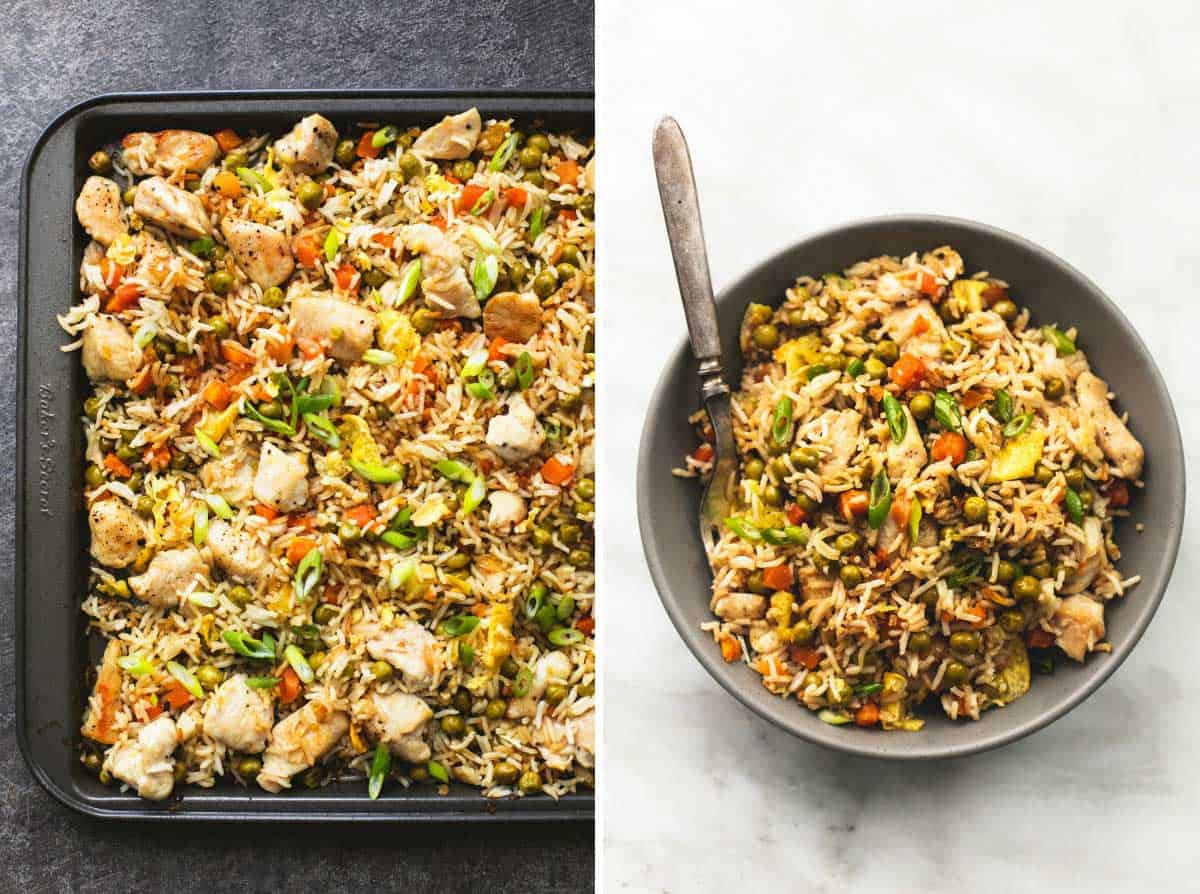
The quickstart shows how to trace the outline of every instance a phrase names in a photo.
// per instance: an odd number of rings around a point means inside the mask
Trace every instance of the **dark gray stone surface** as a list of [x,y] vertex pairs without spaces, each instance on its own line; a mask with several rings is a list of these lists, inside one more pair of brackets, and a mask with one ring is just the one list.
[[[0,382],[5,406],[14,405],[18,183],[23,160],[37,135],[60,111],[102,92],[201,88],[592,88],[594,63],[592,4],[586,0],[485,2],[474,5],[411,0],[395,4],[360,2],[159,3],[143,0],[107,4],[20,1],[8,6],[0,36],[0,186],[0,335]],[[40,788],[23,763],[14,736],[13,545],[13,478],[0,473],[0,856],[0,892],[239,890],[359,891],[588,891],[593,887],[592,827],[584,824],[498,828],[447,826],[437,828],[276,826],[252,824],[160,827],[93,821],[62,807]],[[14,456],[12,411],[0,415],[0,456]]]

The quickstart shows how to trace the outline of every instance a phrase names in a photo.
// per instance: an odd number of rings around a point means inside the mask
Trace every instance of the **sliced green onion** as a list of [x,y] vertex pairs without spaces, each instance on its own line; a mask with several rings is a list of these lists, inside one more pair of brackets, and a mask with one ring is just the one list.
[[480,623],[480,619],[473,615],[468,614],[453,617],[442,621],[438,628],[439,633],[445,636],[454,638],[466,635],[474,631]]
[[200,258],[206,258],[210,257],[215,247],[215,241],[209,236],[205,236],[190,242],[188,248],[190,253]]
[[883,397],[883,406],[891,438],[894,444],[902,443],[907,433],[908,423],[907,415],[896,398],[886,391]]
[[465,668],[469,669],[473,666],[475,658],[475,651],[473,647],[465,641],[459,641],[458,648],[459,663]]
[[187,599],[192,604],[205,608],[215,608],[219,603],[218,597],[214,593],[203,591],[196,591],[188,595]]
[[126,672],[135,677],[140,677],[150,673],[154,670],[153,666],[145,657],[138,655],[129,655],[118,658],[118,665]]
[[489,400],[494,399],[495,395],[491,388],[484,384],[479,382],[468,383],[465,387],[466,391],[473,397],[480,400]]
[[1004,437],[1009,438],[1016,437],[1025,432],[1030,426],[1035,416],[1031,413],[1026,413],[1014,418],[1005,426],[1003,433]]
[[807,381],[812,381],[819,376],[830,371],[828,367],[825,363],[816,363],[806,368],[804,374]]
[[785,529],[780,529],[766,528],[761,530],[761,536],[763,540],[769,544],[778,546],[782,545],[786,545],[791,542],[790,538]]
[[204,696],[204,690],[194,675],[186,668],[180,664],[174,661],[168,661],[166,665],[167,670],[191,695],[197,699],[202,699]]
[[576,606],[575,599],[569,595],[565,595],[558,603],[556,607],[556,617],[560,622],[564,622],[573,616]]
[[865,371],[865,362],[860,358],[854,358],[847,366],[845,372],[852,378],[856,378]]
[[495,255],[489,254],[472,262],[471,268],[473,288],[476,299],[481,302],[491,295],[498,279],[499,271],[499,263]]
[[444,477],[452,481],[463,483],[469,483],[475,479],[475,474],[469,467],[462,463],[452,460],[443,460],[435,463],[435,469]]
[[908,529],[911,543],[916,544],[918,539],[919,527],[923,512],[923,507],[919,500],[913,499],[910,506],[908,522]]
[[489,172],[498,172],[504,169],[511,158],[515,150],[518,137],[516,133],[511,133],[502,143],[498,148],[489,163],[488,168]]
[[771,428],[772,439],[776,445],[783,446],[791,442],[793,431],[793,401],[785,395],[777,403],[774,411]]
[[398,590],[406,584],[412,577],[416,570],[417,562],[413,559],[408,559],[397,563],[392,566],[389,572],[388,579],[388,585],[391,590]]
[[883,690],[883,686],[882,683],[871,683],[867,684],[861,684],[855,687],[854,691],[856,695],[863,696],[874,694]]
[[515,697],[522,698],[529,694],[532,686],[533,678],[532,671],[528,668],[522,667],[518,671],[513,683],[512,692]]
[[138,349],[143,349],[154,340],[158,333],[158,327],[152,322],[147,322],[137,328],[134,337],[134,343]]
[[389,530],[384,532],[380,535],[380,539],[386,544],[396,549],[402,550],[411,548],[416,544],[417,540],[416,536],[397,531]]
[[468,514],[474,511],[482,502],[486,495],[486,483],[483,476],[479,475],[471,483],[463,497],[462,508],[464,514]]
[[374,800],[380,795],[384,782],[391,769],[391,754],[384,742],[379,742],[376,747],[371,765],[368,782],[368,791],[369,799]]
[[851,717],[846,712],[823,709],[818,714],[818,718],[825,723],[836,726],[846,725],[851,722]]
[[209,511],[206,504],[201,503],[195,510],[193,516],[193,542],[198,547],[203,545],[206,541],[209,528]]
[[242,413],[260,424],[266,429],[290,438],[296,436],[296,429],[288,423],[281,420],[272,419],[265,416],[249,401],[242,401]]
[[1073,488],[1067,488],[1066,494],[1064,502],[1070,519],[1078,526],[1082,523],[1084,515],[1084,509],[1080,495]]
[[208,435],[202,431],[197,429],[194,434],[197,442],[202,449],[212,457],[217,458],[221,457],[221,451],[217,443]]
[[584,640],[584,634],[580,631],[572,627],[560,627],[554,629],[549,632],[548,637],[549,642],[556,646],[563,647],[575,644]]
[[487,189],[477,200],[472,206],[468,212],[472,215],[479,215],[490,206],[495,199],[496,194],[493,189]]
[[557,420],[551,419],[545,419],[542,423],[547,440],[553,442],[558,440],[561,436],[561,427]]
[[481,226],[477,225],[471,225],[467,227],[467,235],[472,239],[481,250],[491,253],[498,253],[502,250],[500,245],[496,240],[493,235]]
[[257,189],[264,193],[270,192],[274,187],[274,183],[262,174],[252,169],[245,167],[237,167],[236,174],[240,180],[252,189]]
[[260,640],[256,639],[241,631],[227,630],[222,633],[222,640],[236,653],[245,657],[259,659],[273,659],[275,655],[274,642],[267,634]]
[[538,615],[545,601],[545,594],[540,590],[529,592],[524,601],[523,610],[526,618],[532,620]]
[[273,688],[281,682],[280,678],[269,676],[253,676],[245,678],[246,685],[255,689],[268,689]]
[[334,425],[326,416],[313,413],[304,413],[302,417],[311,434],[319,440],[334,449],[338,449],[341,445],[341,439]]
[[757,541],[762,539],[762,533],[757,527],[741,518],[735,517],[730,517],[725,519],[726,526],[737,536],[750,541]]
[[960,432],[962,427],[961,418],[961,412],[956,398],[945,390],[937,390],[934,399],[934,413],[937,420],[947,431]]
[[404,475],[403,467],[392,467],[374,463],[365,463],[352,460],[346,461],[350,468],[363,478],[374,483],[383,484],[389,484],[397,482],[403,479]]
[[449,775],[445,767],[439,762],[431,760],[427,765],[427,770],[430,776],[444,783],[449,783]]
[[343,236],[336,226],[330,228],[330,230],[325,240],[323,248],[327,261],[332,262],[336,256],[343,240]]
[[397,359],[396,355],[391,352],[379,349],[372,348],[364,351],[361,359],[365,362],[374,365],[378,365],[385,366],[394,364]]
[[203,499],[210,509],[220,518],[228,521],[234,519],[234,512],[224,497],[214,494],[205,495]]
[[1045,326],[1041,329],[1044,339],[1055,346],[1056,352],[1059,356],[1069,356],[1075,354],[1077,349],[1075,343],[1063,333],[1053,326]]
[[417,258],[406,265],[402,274],[396,301],[396,306],[402,305],[412,297],[421,278],[422,268],[421,258]]
[[530,214],[529,235],[529,239],[531,243],[537,240],[538,236],[543,232],[544,228],[545,206],[539,206]]
[[301,649],[296,644],[289,644],[284,650],[284,657],[296,673],[301,682],[307,684],[312,682],[314,678],[314,673]]
[[529,352],[522,352],[517,359],[515,367],[519,389],[524,390],[531,387],[534,375],[532,363],[532,358]]
[[996,391],[994,397],[994,410],[997,420],[1003,423],[1008,423],[1013,417],[1013,403],[1010,395],[1005,389],[1001,388]]
[[460,372],[464,378],[471,378],[479,374],[486,366],[488,358],[488,352],[484,350],[469,355]]
[[881,468],[872,481],[869,492],[870,498],[868,513],[868,524],[873,529],[877,529],[881,526],[889,511],[892,501],[891,486],[885,469]]
[[297,599],[301,601],[305,600],[319,581],[323,570],[323,555],[319,548],[312,548],[303,558],[297,567],[294,577],[294,586]]
[[398,511],[389,523],[390,530],[401,530],[409,526],[411,518],[415,511],[412,506],[405,506]]
[[386,125],[378,130],[372,135],[371,144],[373,148],[383,148],[396,140],[398,136],[398,132],[397,128],[391,125]]

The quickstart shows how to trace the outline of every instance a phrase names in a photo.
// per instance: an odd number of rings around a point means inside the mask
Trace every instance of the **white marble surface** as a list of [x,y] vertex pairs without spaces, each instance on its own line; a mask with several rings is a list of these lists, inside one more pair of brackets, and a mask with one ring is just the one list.
[[1099,693],[1055,726],[996,753],[938,764],[892,765],[838,756],[779,732],[732,701],[695,662],[672,630],[648,578],[633,517],[637,436],[664,353],[684,332],[650,164],[649,133],[658,114],[672,112],[692,142],[716,286],[802,233],[857,217],[899,211],[941,212],[983,220],[1025,235],[1082,268],[1118,302],[1154,351],[1178,405],[1191,469],[1200,468],[1200,404],[1197,380],[1200,93],[1200,16],[1195,4],[1035,4],[802,4],[607,3],[598,9],[602,201],[602,430],[605,713],[603,888],[618,892],[769,891],[1185,891],[1200,887],[1200,782],[1194,759],[1200,729],[1194,584],[1200,575],[1195,497],[1173,586],[1141,646]]

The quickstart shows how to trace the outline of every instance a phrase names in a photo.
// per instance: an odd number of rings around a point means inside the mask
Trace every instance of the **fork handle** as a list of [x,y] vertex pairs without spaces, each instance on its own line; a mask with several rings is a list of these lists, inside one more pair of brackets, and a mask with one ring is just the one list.
[[719,331],[696,186],[688,147],[679,124],[670,116],[665,116],[656,124],[653,140],[653,154],[660,197],[693,353],[698,362],[702,396],[706,399],[717,394],[728,393],[729,389],[723,380]]

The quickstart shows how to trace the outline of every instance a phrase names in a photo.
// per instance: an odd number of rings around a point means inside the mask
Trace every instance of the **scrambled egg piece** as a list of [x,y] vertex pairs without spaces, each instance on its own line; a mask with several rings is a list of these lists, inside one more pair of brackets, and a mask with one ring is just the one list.
[[421,344],[421,338],[412,325],[409,316],[392,309],[385,309],[378,312],[379,328],[377,334],[377,340],[381,348],[394,354],[397,358],[397,363],[403,364],[413,357]]
[[989,483],[996,483],[1033,476],[1037,464],[1042,456],[1046,435],[1045,430],[1030,430],[1009,440],[993,460],[987,479]]

